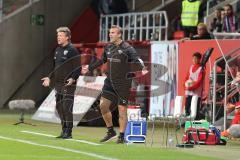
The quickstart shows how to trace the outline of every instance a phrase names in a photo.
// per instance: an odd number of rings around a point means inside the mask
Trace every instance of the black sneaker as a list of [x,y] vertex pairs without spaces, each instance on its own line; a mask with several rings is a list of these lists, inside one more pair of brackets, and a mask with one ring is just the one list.
[[63,132],[61,132],[59,136],[55,137],[58,138],[62,138],[63,136]]
[[120,136],[118,136],[118,138],[116,142],[118,144],[124,144],[125,142],[124,137]]
[[99,141],[101,142],[104,143],[102,142],[107,142],[111,140],[116,138],[117,136],[116,132],[114,131],[110,132],[108,131],[105,137]]
[[70,134],[64,134],[62,137],[62,139],[72,139],[72,135]]
[[68,131],[64,132],[63,137],[62,135],[62,139],[71,139],[72,137],[72,132],[71,131],[67,132]]

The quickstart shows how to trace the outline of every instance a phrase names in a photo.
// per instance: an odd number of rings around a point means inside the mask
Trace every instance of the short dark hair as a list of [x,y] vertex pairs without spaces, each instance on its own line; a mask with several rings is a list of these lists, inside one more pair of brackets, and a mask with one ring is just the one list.
[[202,55],[200,54],[202,53],[196,52],[191,56],[193,57],[197,57],[195,58],[201,59]]
[[215,10],[219,11],[223,11],[225,10],[221,7],[220,7]]
[[123,32],[123,31],[121,27],[117,25],[112,25],[110,29],[118,29],[118,31],[122,36]]
[[231,4],[227,4],[223,7],[228,7],[232,10],[233,10],[233,6]]

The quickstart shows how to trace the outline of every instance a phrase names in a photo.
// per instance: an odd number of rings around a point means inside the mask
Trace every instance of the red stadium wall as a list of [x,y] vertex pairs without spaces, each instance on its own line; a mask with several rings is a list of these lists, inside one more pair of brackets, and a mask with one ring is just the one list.
[[210,58],[210,59],[206,65],[206,72],[205,85],[204,96],[205,94],[206,96],[209,91],[209,87],[210,63],[212,68],[215,61],[218,57],[222,56],[221,51],[222,50],[224,54],[226,54],[235,49],[239,47],[240,41],[240,40],[218,40],[218,44],[216,40],[199,40],[197,41],[191,41],[179,42],[178,63],[178,95],[184,95],[184,82],[185,76],[188,71],[189,68],[192,63],[192,54],[195,52],[199,52],[203,54],[206,50],[212,47],[214,48],[213,52]]
[[72,26],[71,28],[72,34],[72,42],[75,43],[93,43],[98,42],[99,38],[99,20],[96,14],[90,6],[89,8],[84,11],[84,12],[76,21]]

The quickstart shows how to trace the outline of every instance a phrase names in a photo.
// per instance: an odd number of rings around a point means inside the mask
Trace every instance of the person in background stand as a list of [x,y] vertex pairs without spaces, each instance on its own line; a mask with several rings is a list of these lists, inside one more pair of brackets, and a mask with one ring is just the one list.
[[199,23],[197,26],[197,34],[192,36],[193,37],[187,37],[180,40],[182,42],[184,42],[186,40],[199,40],[208,39],[212,39],[211,33],[210,35],[209,32],[208,32],[206,24],[202,23]]
[[208,39],[212,39],[212,38],[207,29],[207,25],[203,23],[199,23],[197,26],[197,34],[190,38],[190,40],[195,40]]
[[197,25],[199,22],[202,16],[202,0],[182,0],[181,18],[181,20],[182,28],[185,34],[185,37],[191,37],[195,34],[197,33]]
[[230,132],[230,128],[235,125],[239,125],[240,123],[240,102],[238,102],[234,104],[228,104],[227,107],[227,112],[230,113],[234,110],[234,118],[233,118],[230,126],[226,131],[225,129],[222,133],[221,131],[221,135],[225,137],[229,137],[231,136]]
[[105,15],[112,14],[117,14],[126,13],[128,12],[128,8],[127,4],[125,0],[92,0],[92,1],[91,5],[93,9],[96,13],[100,17],[101,14]]
[[215,11],[215,16],[211,24],[211,30],[210,28],[211,32],[222,32],[223,24],[223,19],[221,13],[222,15],[222,11],[224,11],[223,8],[217,8]]
[[226,15],[224,8],[222,11],[221,9],[221,15],[222,21]]
[[235,15],[234,14],[232,5],[228,4],[224,6],[225,16],[223,19],[223,31],[226,32],[237,32],[239,28],[239,20],[237,16]]
[[197,109],[197,114],[195,120],[199,120],[200,118],[200,113],[199,115],[200,110],[201,100],[203,89],[203,84],[205,73],[205,72],[202,68],[200,63],[201,61],[201,54],[198,52],[197,52],[193,54],[193,65],[191,65],[189,71],[186,76],[185,81],[185,91],[186,99],[185,110],[186,116],[189,116],[191,113],[191,101],[193,96],[198,96]]
[[76,83],[79,76],[81,72],[80,65],[80,55],[76,48],[71,44],[71,33],[68,27],[60,27],[56,30],[57,32],[57,41],[59,46],[56,48],[54,58],[55,62],[54,71],[47,77],[40,79],[44,82],[41,84],[45,87],[49,87],[51,83],[54,87],[56,92],[56,109],[58,114],[61,121],[62,130],[60,135],[57,138],[69,139],[72,138],[73,118],[73,112],[74,94],[76,87]]

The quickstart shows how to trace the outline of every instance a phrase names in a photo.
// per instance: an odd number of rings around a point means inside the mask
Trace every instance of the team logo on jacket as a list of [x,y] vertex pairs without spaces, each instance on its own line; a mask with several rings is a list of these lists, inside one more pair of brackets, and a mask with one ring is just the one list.
[[121,54],[124,52],[122,50],[118,50],[118,53]]
[[64,50],[63,54],[66,55],[68,54],[68,50]]

